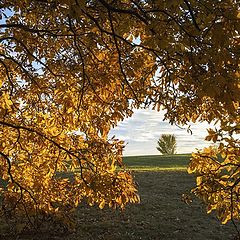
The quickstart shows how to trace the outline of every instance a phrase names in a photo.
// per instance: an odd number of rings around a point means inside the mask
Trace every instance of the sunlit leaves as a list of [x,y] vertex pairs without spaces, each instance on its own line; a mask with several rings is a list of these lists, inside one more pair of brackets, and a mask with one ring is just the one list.
[[[172,123],[184,124],[197,121],[218,122],[221,126],[220,130],[210,130],[206,139],[216,143],[221,142],[218,148],[210,148],[194,155],[188,171],[198,174],[199,195],[209,204],[209,211],[213,208],[218,210],[223,222],[229,219],[229,188],[231,181],[235,181],[237,173],[230,173],[239,160],[238,155],[239,144],[236,136],[239,132],[239,104],[240,96],[239,73],[239,5],[234,1],[127,1],[79,1],[68,0],[52,1],[29,1],[10,0],[2,2],[1,9],[3,14],[0,27],[0,176],[4,181],[1,193],[4,197],[5,212],[16,210],[16,216],[29,216],[31,221],[40,220],[36,216],[52,214],[65,222],[67,213],[77,207],[82,201],[86,201],[91,205],[96,204],[101,208],[106,206],[123,208],[129,202],[139,202],[134,180],[128,172],[121,171],[123,143],[116,139],[109,139],[108,132],[120,121],[132,115],[134,108],[149,107],[166,110],[165,118]],[[212,186],[217,189],[215,195],[202,190],[202,185],[208,188]],[[237,217],[236,205],[231,205],[232,214]],[[233,190],[238,192],[238,182]]]
[[187,172],[196,174],[196,188],[192,190],[196,195],[203,199],[203,200],[207,205],[207,211],[209,214],[212,210],[216,210],[221,221],[224,224],[230,220],[239,219],[240,213],[240,206],[239,202],[240,194],[240,143],[238,139],[233,139],[232,134],[238,130],[238,124],[234,126],[222,126],[222,128],[226,130],[215,131],[211,129],[208,130],[209,134],[206,139],[216,142],[218,138],[220,142],[218,147],[209,147],[192,155],[192,158]]

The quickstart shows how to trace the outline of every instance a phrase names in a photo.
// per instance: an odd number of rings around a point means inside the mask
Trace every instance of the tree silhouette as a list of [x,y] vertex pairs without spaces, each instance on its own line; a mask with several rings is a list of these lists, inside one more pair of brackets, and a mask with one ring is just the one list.
[[176,152],[177,143],[176,145],[176,139],[175,135],[169,134],[162,134],[157,143],[158,143],[157,150],[164,155],[165,155],[175,154]]

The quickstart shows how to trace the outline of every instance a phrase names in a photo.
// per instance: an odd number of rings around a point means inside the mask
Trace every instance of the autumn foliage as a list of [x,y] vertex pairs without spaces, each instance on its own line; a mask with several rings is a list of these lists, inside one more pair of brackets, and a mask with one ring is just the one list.
[[236,136],[239,131],[240,118],[239,105],[240,96],[239,69],[239,1],[195,0],[156,1],[124,0],[119,1],[51,0],[3,0],[0,4],[0,97],[0,176],[2,180],[1,193],[1,213],[25,217],[34,224],[42,214],[51,214],[61,219],[67,219],[66,213],[75,208],[83,201],[87,201],[90,205],[97,204],[101,209],[105,206],[122,208],[129,202],[135,203],[139,201],[134,181],[129,172],[121,170],[123,143],[117,139],[109,139],[107,132],[120,121],[132,115],[134,108],[147,107],[166,110],[165,118],[171,122],[183,125],[198,121],[218,122],[221,126],[219,130],[209,132],[208,140],[221,142],[218,149],[209,148],[193,155],[188,171],[198,175],[195,193],[207,203],[209,211],[216,209],[222,222],[239,217],[239,190],[240,164],[239,141]]

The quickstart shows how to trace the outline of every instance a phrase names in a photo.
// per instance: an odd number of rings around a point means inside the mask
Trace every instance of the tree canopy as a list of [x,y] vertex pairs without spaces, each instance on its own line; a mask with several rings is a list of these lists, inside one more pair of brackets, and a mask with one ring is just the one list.
[[171,134],[162,134],[157,143],[158,144],[157,149],[158,151],[164,155],[168,155],[177,153],[176,152],[177,143],[176,145],[176,139],[175,135]]
[[[67,210],[73,209],[85,198],[90,205],[98,204],[101,209],[106,205],[113,207],[123,207],[129,202],[138,202],[139,199],[133,178],[128,171],[116,171],[117,166],[122,167],[122,152],[124,143],[116,138],[109,139],[108,134],[110,129],[123,119],[131,116],[135,108],[150,107],[157,110],[166,109],[165,117],[169,122],[182,125],[197,121],[219,122],[220,126],[219,130],[209,130],[208,140],[221,142],[216,153],[210,148],[194,154],[188,171],[198,175],[195,192],[208,204],[209,211],[216,209],[223,222],[239,217],[240,161],[240,148],[236,133],[240,131],[239,35],[240,30],[239,17],[239,2],[234,0],[176,0],[172,1],[136,0],[109,1],[105,0],[2,0],[0,4],[0,129],[0,176],[6,184],[1,187],[2,201],[2,212],[14,212],[19,215],[24,214],[32,222],[39,213],[53,214],[63,219]],[[218,159],[217,152],[221,153],[222,159]]]

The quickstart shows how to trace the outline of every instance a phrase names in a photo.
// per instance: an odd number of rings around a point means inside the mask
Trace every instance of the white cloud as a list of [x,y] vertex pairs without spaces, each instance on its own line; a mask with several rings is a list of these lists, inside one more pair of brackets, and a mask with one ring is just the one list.
[[196,150],[196,148],[200,149],[210,144],[204,140],[207,133],[206,129],[211,126],[205,123],[192,124],[191,128],[192,132],[192,135],[187,132],[187,126],[184,130],[174,125],[170,125],[167,121],[163,121],[164,113],[151,110],[135,110],[135,112],[131,118],[128,118],[118,124],[118,126],[112,129],[109,136],[111,137],[114,135],[119,139],[124,140],[127,144],[124,153],[125,156],[132,155],[148,155],[159,154],[156,148],[157,144],[157,141],[161,134],[175,134],[177,141],[177,153],[189,153]]

